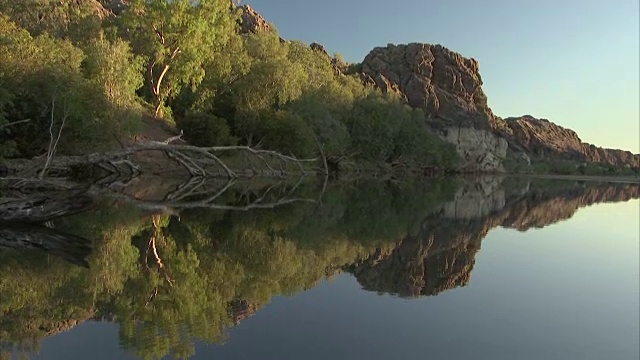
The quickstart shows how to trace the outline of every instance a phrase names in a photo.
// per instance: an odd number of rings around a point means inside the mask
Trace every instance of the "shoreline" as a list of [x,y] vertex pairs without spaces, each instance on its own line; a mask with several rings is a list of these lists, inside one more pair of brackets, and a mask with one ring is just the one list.
[[526,177],[542,179],[559,180],[589,181],[600,182],[618,183],[635,184],[640,184],[640,176],[618,176],[596,175],[560,175],[546,174],[548,175],[540,174],[511,174],[506,176]]

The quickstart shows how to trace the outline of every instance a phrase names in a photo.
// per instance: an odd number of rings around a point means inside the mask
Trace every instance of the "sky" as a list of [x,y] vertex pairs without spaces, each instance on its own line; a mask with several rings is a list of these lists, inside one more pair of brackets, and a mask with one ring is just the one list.
[[547,119],[576,131],[583,141],[602,146],[640,152],[640,77],[639,0],[360,0],[244,0],[240,3],[250,5],[276,26],[283,38],[323,44],[330,53],[341,52],[349,62],[361,62],[372,48],[390,43],[398,44],[414,42],[440,44],[465,56],[477,58],[490,106],[497,115],[504,117],[528,115]]

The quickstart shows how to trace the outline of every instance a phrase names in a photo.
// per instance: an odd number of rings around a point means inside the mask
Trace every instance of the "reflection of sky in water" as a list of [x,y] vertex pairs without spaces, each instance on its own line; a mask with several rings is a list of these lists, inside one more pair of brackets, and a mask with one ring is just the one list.
[[[277,297],[267,306],[232,330],[225,346],[198,345],[194,359],[554,359],[637,359],[639,342],[639,274],[640,200],[625,203],[603,204],[581,209],[572,218],[544,228],[520,232],[510,229],[493,229],[481,244],[469,286],[448,291],[435,297],[404,299],[363,291],[351,275],[343,275],[322,283],[313,289],[292,297]],[[89,323],[43,341],[41,349],[42,359],[124,359],[133,355],[118,350],[117,326],[108,324]]]

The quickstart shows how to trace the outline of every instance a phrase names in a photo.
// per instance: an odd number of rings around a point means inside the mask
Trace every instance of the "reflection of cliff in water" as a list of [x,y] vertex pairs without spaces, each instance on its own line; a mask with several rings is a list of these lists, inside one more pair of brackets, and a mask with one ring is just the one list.
[[[639,197],[639,185],[600,185],[595,183],[482,180],[467,182],[461,189],[450,179],[414,184],[404,183],[362,182],[351,186],[332,184],[318,203],[298,201],[271,209],[255,207],[250,211],[222,211],[182,205],[201,204],[197,191],[213,192],[196,183],[197,189],[179,186],[177,198],[187,188],[190,195],[177,202],[172,196],[172,208],[164,208],[167,196],[161,194],[137,208],[138,202],[118,202],[99,200],[93,210],[54,220],[50,227],[16,228],[0,231],[0,327],[0,352],[17,344],[28,345],[88,320],[118,322],[121,345],[142,357],[162,358],[167,355],[188,357],[195,351],[194,342],[224,343],[228,329],[263,309],[274,295],[292,295],[315,286],[324,278],[345,270],[352,273],[367,290],[410,296],[432,295],[467,284],[482,240],[493,227],[502,226],[522,230],[545,226],[572,216],[579,207],[600,202],[626,200]],[[235,184],[225,196],[215,196],[216,208],[245,209],[252,204],[278,203],[281,198],[312,198],[317,192],[314,187]]]
[[531,228],[541,228],[572,217],[579,208],[598,203],[626,201],[640,197],[640,186],[636,184],[606,184],[559,182],[527,182],[504,187],[498,179],[490,179],[466,185],[457,192],[454,200],[443,205],[437,213],[425,219],[417,234],[405,236],[390,252],[378,251],[366,260],[348,267],[365,290],[390,293],[405,297],[437,295],[443,291],[468,284],[475,261],[475,255],[480,248],[482,240],[490,230],[498,226],[525,231]]

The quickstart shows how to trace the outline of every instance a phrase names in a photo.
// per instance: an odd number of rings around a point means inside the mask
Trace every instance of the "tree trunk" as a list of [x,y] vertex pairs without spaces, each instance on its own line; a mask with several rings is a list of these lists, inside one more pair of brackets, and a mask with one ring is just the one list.
[[152,83],[152,91],[155,98],[155,104],[156,106],[154,115],[157,119],[163,117],[163,108],[164,102],[162,99],[161,90],[161,86],[164,79],[170,67],[167,63],[164,67],[157,80]]
[[163,103],[159,96],[155,96],[155,106],[154,117],[157,119],[163,118],[164,114],[163,107]]

